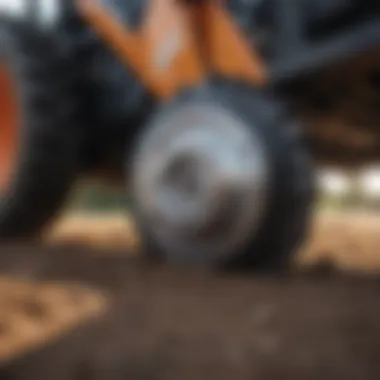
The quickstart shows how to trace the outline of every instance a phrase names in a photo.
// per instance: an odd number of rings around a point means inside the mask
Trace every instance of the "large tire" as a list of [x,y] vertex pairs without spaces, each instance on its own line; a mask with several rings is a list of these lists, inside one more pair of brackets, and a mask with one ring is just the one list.
[[78,168],[78,159],[80,140],[80,129],[76,120],[77,109],[76,105],[75,80],[76,71],[72,64],[70,56],[60,43],[61,36],[57,33],[38,31],[30,25],[19,26],[15,24],[2,28],[0,36],[1,62],[11,77],[17,95],[20,120],[16,159],[8,186],[3,190],[0,205],[0,241],[24,240],[38,237],[43,228],[59,210],[75,178]]
[[[284,269],[290,263],[294,253],[300,246],[307,236],[311,206],[314,195],[314,177],[309,158],[294,122],[285,113],[283,107],[279,107],[273,99],[238,85],[226,83],[207,87],[201,90],[196,90],[178,98],[155,115],[145,130],[137,144],[131,172],[133,193],[134,212],[141,232],[145,253],[156,258],[184,263],[193,263],[233,269],[259,269],[263,270]],[[189,250],[179,236],[170,235],[165,229],[166,238],[162,238],[154,231],[158,228],[141,197],[143,172],[149,170],[148,166],[144,166],[144,160],[148,157],[152,142],[156,137],[171,141],[170,133],[167,132],[170,127],[170,117],[179,118],[180,112],[195,105],[216,106],[225,109],[247,125],[252,134],[261,141],[268,169],[268,187],[265,193],[265,211],[260,218],[260,222],[251,228],[251,232],[246,239],[237,244],[222,256],[215,252],[210,255],[206,248],[201,254],[195,249]],[[164,141],[161,150],[169,146]],[[151,192],[151,199],[157,196]],[[240,221],[237,215],[235,221]]]

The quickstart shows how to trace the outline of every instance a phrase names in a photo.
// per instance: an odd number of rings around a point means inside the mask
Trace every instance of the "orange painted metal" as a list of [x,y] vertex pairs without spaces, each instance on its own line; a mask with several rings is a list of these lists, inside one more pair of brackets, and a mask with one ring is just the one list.
[[5,68],[0,66],[0,192],[5,190],[8,186],[12,176],[17,156],[17,151],[19,128],[20,115],[13,82]]
[[199,8],[203,21],[203,40],[206,45],[207,56],[209,67],[226,77],[234,78],[248,82],[253,85],[264,85],[267,81],[266,66],[260,56],[250,44],[242,33],[237,27],[222,5],[222,1],[205,1]]
[[144,84],[159,98],[166,98],[171,96],[180,88],[200,81],[204,78],[205,72],[198,53],[198,48],[192,30],[191,16],[183,4],[174,2],[170,0],[151,1],[150,6],[147,11],[145,21],[141,29],[134,33],[130,32],[110,11],[94,0],[78,0],[78,7],[81,13],[94,29],[107,41],[109,45],[117,51],[121,59],[138,74]]
[[257,86],[266,83],[266,72],[265,65],[226,12],[221,1],[207,1],[191,4],[183,0],[150,0],[142,25],[137,31],[130,31],[114,13],[96,0],[77,0],[77,6],[80,13],[93,29],[97,31],[107,44],[117,52],[120,58],[127,66],[132,68],[154,95],[161,99],[173,97],[181,88],[194,86],[204,81],[211,72],[215,72],[225,76],[245,81]]
[[164,91],[165,95],[171,96],[182,88],[193,85],[204,80],[206,73],[204,65],[201,59],[198,42],[195,33],[193,19],[192,9],[179,1],[167,0],[154,0],[149,7],[144,25],[144,37],[146,42],[145,46],[148,52],[148,58],[147,69],[155,76],[155,81]]

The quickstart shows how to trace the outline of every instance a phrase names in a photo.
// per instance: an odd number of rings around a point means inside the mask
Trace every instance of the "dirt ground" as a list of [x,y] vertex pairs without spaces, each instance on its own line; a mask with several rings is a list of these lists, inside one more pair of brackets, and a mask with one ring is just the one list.
[[[26,350],[17,351],[0,365],[0,379],[108,380],[131,379],[218,379],[259,379],[267,380],[306,379],[359,380],[380,378],[380,265],[380,217],[360,214],[320,214],[313,228],[310,244],[303,248],[299,255],[300,268],[326,257],[332,259],[340,269],[357,269],[362,275],[302,270],[297,273],[241,276],[153,265],[135,256],[138,239],[129,220],[112,215],[106,220],[73,216],[59,222],[47,236],[48,247],[2,247],[0,258],[0,272],[4,278],[20,281],[28,279],[30,287],[71,288],[73,283],[98,297],[99,290],[108,303],[102,313],[86,312],[68,327],[67,322],[61,333],[49,334],[40,328],[40,344],[29,345]],[[7,325],[0,328],[0,348],[3,340],[1,331],[7,331]],[[32,321],[26,312],[25,321]]]
[[[338,268],[368,272],[375,272],[380,271],[380,215],[367,212],[319,212],[315,217],[307,244],[302,248],[297,256],[297,262],[301,265],[310,265],[322,259],[327,259],[333,262]],[[91,247],[93,253],[120,255],[136,255],[140,243],[138,235],[131,219],[122,214],[115,214],[111,213],[98,215],[78,214],[66,215],[55,224],[46,234],[46,243],[50,245],[57,245],[80,247]]]

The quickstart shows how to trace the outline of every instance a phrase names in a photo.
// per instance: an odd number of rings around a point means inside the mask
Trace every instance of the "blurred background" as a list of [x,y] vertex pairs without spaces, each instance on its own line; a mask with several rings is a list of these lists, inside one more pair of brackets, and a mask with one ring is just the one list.
[[[16,358],[31,349],[45,347],[46,343],[93,317],[110,310],[101,329],[82,336],[82,344],[75,343],[56,353],[52,347],[52,360],[38,355],[24,365],[12,365],[10,372],[3,371],[0,362],[0,379],[121,379],[202,378],[198,374],[212,373],[219,380],[236,378],[249,372],[248,379],[257,378],[275,379],[324,378],[328,369],[331,379],[379,378],[380,307],[378,286],[355,286],[343,276],[316,283],[311,275],[299,283],[291,277],[280,284],[271,278],[256,276],[235,279],[211,274],[204,277],[160,267],[148,272],[133,260],[109,260],[105,269],[103,261],[92,258],[139,256],[140,238],[130,212],[130,200],[126,189],[88,178],[76,184],[58,218],[43,232],[43,243],[49,247],[64,247],[57,252],[29,246],[11,251],[2,246],[0,282],[0,360]],[[344,165],[342,169],[318,166],[318,199],[307,243],[298,250],[295,263],[300,269],[322,263],[347,271],[380,275],[380,167],[350,163],[378,156],[380,141],[378,137],[379,95],[379,60],[371,65],[371,76],[364,70],[364,88],[360,81],[347,85],[354,69],[347,65],[344,70],[328,65],[326,88],[318,75],[293,87],[294,99],[303,118],[312,120],[309,133],[320,156],[331,156],[336,166]],[[138,81],[136,87],[136,98],[126,103],[126,95],[134,91],[135,76],[125,78],[125,69],[115,60],[108,61],[108,49],[84,34],[86,73],[94,74],[85,97],[92,98],[92,92],[100,91],[89,103],[89,166],[97,167],[100,162],[122,165],[118,152],[124,157],[125,119],[131,124],[130,109],[145,116],[145,91]],[[298,28],[286,5],[302,2],[273,1],[285,16],[283,26],[278,19],[269,17],[261,26],[267,7],[256,13],[252,5],[253,26],[252,34],[263,47],[263,55],[292,48],[304,50],[294,31]],[[350,1],[316,1],[302,3],[302,9],[316,26],[328,15],[345,8]],[[354,7],[346,19],[341,16],[325,27],[327,31],[335,30],[335,24],[349,33]],[[241,8],[242,24],[249,14],[244,9],[250,1],[230,1]],[[105,1],[112,5],[135,4],[138,11],[145,1]],[[328,40],[329,35],[311,24],[318,42]],[[25,1],[0,0],[0,5],[11,4],[16,12]],[[277,26],[285,27],[289,35],[277,36]],[[264,31],[274,25],[274,42]],[[368,135],[363,130],[368,114],[376,118],[369,120]],[[355,114],[363,99],[368,101],[361,113]],[[346,111],[343,118],[346,123],[341,123],[341,108]],[[98,106],[101,117],[91,110]],[[29,367],[35,371],[36,377],[30,376]],[[307,373],[307,377],[297,377],[296,373]],[[287,45],[279,37],[290,38]],[[328,115],[331,107],[337,115]],[[76,372],[68,370],[72,362]],[[213,369],[205,364],[209,358]],[[53,1],[41,1],[52,6]],[[334,97],[343,99],[342,105]],[[115,123],[115,131],[108,130]],[[142,107],[136,107],[136,99]]]
[[[351,168],[346,171],[330,169],[322,170],[317,173],[319,196],[309,241],[299,252],[300,263],[311,264],[327,258],[342,269],[376,272],[380,270],[380,167],[371,166],[359,169]],[[120,254],[133,255],[137,253],[139,245],[138,233],[129,214],[129,199],[123,188],[116,188],[94,181],[85,181],[77,184],[62,215],[46,232],[46,243],[51,244],[91,247],[95,252],[100,251]]]

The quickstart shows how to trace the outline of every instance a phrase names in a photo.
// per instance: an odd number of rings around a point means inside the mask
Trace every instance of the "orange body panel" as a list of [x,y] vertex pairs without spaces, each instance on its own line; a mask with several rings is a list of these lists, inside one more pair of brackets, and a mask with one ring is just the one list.
[[19,128],[19,114],[18,105],[16,101],[13,84],[8,72],[5,68],[0,66],[0,192],[6,188],[9,184],[15,164],[17,153],[17,147]]
[[174,3],[173,0],[163,0],[159,1],[152,1],[146,17],[143,31],[145,42],[145,48],[148,53],[148,59],[147,70],[153,74],[155,81],[160,93],[166,96],[170,96],[184,86],[190,86],[202,80],[206,76],[205,68],[201,59],[199,48],[194,30],[194,25],[192,17],[192,12],[179,2]]
[[220,1],[211,1],[203,3],[200,7],[200,11],[203,18],[203,33],[202,37],[206,45],[207,59],[211,68],[227,77],[232,77],[240,79],[255,85],[263,85],[266,81],[266,72],[265,65],[258,54],[250,45],[223,8]]
[[138,31],[134,32],[128,30],[111,10],[106,8],[96,0],[77,0],[77,7],[84,18],[117,53],[124,63],[133,69],[145,84],[158,98],[163,99],[173,96],[183,87],[193,86],[205,80],[209,72],[216,72],[222,75],[242,80],[255,85],[262,85],[266,80],[266,71],[265,66],[256,53],[245,40],[244,36],[230,18],[220,1],[206,2],[202,4],[190,5],[185,1],[173,0],[151,0],[142,25]]

